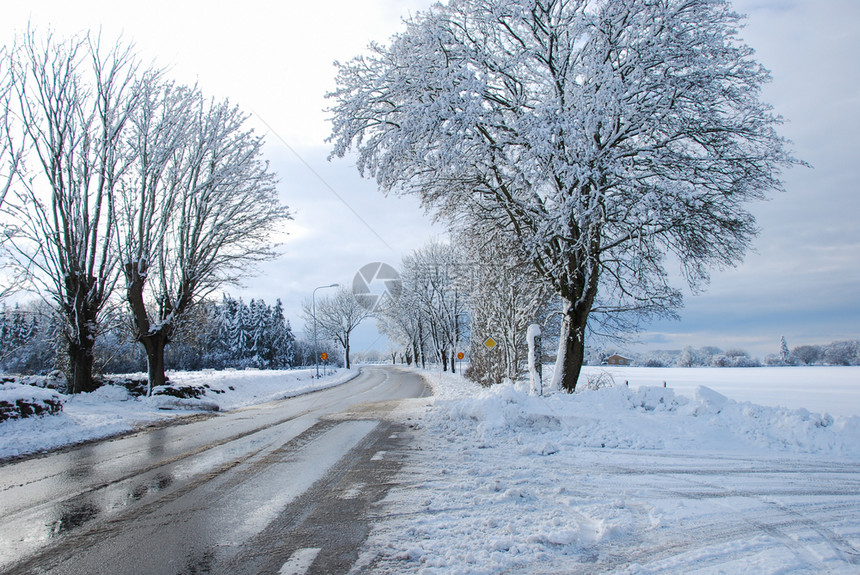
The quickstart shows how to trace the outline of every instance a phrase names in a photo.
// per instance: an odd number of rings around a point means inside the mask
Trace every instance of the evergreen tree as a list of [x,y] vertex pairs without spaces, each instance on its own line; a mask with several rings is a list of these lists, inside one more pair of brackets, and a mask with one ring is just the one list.
[[289,321],[285,319],[281,300],[277,299],[276,304],[271,311],[271,322],[272,330],[271,335],[272,367],[277,368],[281,368],[288,367],[292,365],[295,352],[295,336],[293,335]]
[[786,339],[782,335],[781,340],[780,359],[783,364],[788,364],[790,361],[790,354]]

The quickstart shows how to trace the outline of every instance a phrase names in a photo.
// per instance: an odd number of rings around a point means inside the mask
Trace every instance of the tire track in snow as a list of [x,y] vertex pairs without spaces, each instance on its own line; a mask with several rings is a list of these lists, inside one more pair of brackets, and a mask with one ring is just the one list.
[[[807,513],[775,500],[780,497],[857,497],[856,481],[839,482],[827,481],[833,485],[823,490],[816,481],[810,481],[810,473],[826,478],[831,474],[857,474],[857,470],[841,465],[832,470],[811,466],[807,469],[798,469],[797,462],[783,462],[792,468],[770,465],[761,467],[760,462],[751,462],[759,466],[751,469],[724,468],[678,469],[656,472],[634,467],[617,467],[612,470],[620,476],[654,477],[652,491],[645,499],[708,501],[730,511],[730,515],[708,514],[698,518],[699,524],[685,523],[660,532],[661,539],[669,537],[675,540],[670,544],[649,546],[643,540],[644,548],[631,554],[629,549],[617,557],[607,556],[584,572],[610,572],[624,565],[640,564],[647,569],[656,569],[661,573],[687,573],[691,567],[686,563],[673,568],[667,564],[671,558],[705,549],[703,542],[710,548],[737,542],[748,551],[754,550],[750,538],[760,533],[777,541],[792,552],[803,565],[821,567],[832,573],[831,567],[822,563],[821,552],[813,550],[813,546],[824,544],[830,548],[836,561],[846,566],[860,566],[860,553],[850,541],[808,514],[839,510],[851,511],[850,516],[860,513],[860,503],[839,503],[826,505],[806,503]],[[746,476],[762,478],[768,475],[781,478],[799,473],[806,474],[803,478],[811,487],[792,487],[758,491],[750,489],[737,489],[702,480],[706,476]],[[713,567],[736,559],[738,548],[734,546],[730,557],[719,553],[696,559],[695,568]],[[806,527],[818,536],[814,539],[790,536],[785,530]],[[660,488],[679,480],[701,489],[696,491]],[[762,507],[752,510],[729,502],[734,499],[754,502]]]

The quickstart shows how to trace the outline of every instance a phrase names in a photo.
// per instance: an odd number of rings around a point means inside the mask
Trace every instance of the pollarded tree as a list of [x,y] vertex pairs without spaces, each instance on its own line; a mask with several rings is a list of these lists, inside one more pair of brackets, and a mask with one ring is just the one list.
[[[68,386],[71,393],[93,390],[93,350],[100,323],[117,278],[116,255],[113,244],[114,212],[113,196],[126,159],[118,152],[125,128],[138,99],[135,84],[138,65],[129,47],[118,44],[105,49],[95,36],[59,41],[49,35],[43,38],[30,29],[17,43],[8,56],[10,86],[2,113],[6,118],[7,150],[27,154],[11,161],[15,176],[10,193],[6,194],[3,211],[17,225],[7,241],[20,267],[26,269],[39,286],[41,292],[54,303],[66,323],[64,331],[69,360]],[[16,118],[14,126],[7,119]]]
[[141,84],[139,104],[129,125],[128,156],[133,159],[117,196],[119,229],[118,242],[126,284],[126,297],[133,315],[137,336],[147,352],[150,387],[165,384],[164,351],[185,314],[197,302],[222,285],[237,282],[255,262],[275,257],[271,236],[290,215],[279,202],[275,176],[262,157],[263,139],[246,127],[247,115],[227,102],[206,101],[197,90],[162,82],[156,73],[148,75]]
[[372,45],[370,54],[339,65],[333,112],[333,155],[342,156],[355,147],[359,171],[375,177],[383,190],[416,195],[439,216],[484,233],[509,236],[523,258],[530,262],[563,302],[563,320],[554,384],[574,391],[582,363],[589,319],[633,328],[642,317],[671,314],[681,303],[681,293],[669,284],[664,262],[669,254],[678,261],[691,287],[706,283],[710,267],[737,264],[756,233],[755,221],[744,205],[781,188],[780,169],[795,162],[775,128],[782,122],[759,98],[761,87],[770,77],[736,35],[740,19],[725,0],[453,0],[410,18],[388,46]]

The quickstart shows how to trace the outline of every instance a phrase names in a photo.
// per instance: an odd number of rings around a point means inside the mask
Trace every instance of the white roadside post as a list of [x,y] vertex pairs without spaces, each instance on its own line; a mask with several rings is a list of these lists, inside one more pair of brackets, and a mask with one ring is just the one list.
[[541,359],[542,355],[541,346],[541,329],[539,324],[531,324],[528,328],[527,332],[528,354],[528,364],[530,375],[530,390],[531,394],[542,395],[543,390],[542,379],[542,372]]

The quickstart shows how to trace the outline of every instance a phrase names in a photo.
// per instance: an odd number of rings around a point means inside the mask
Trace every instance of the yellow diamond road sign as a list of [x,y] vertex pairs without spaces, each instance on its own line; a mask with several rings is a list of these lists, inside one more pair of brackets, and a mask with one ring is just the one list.
[[497,343],[492,337],[488,337],[483,343],[484,346],[491,350],[492,349],[497,345]]

